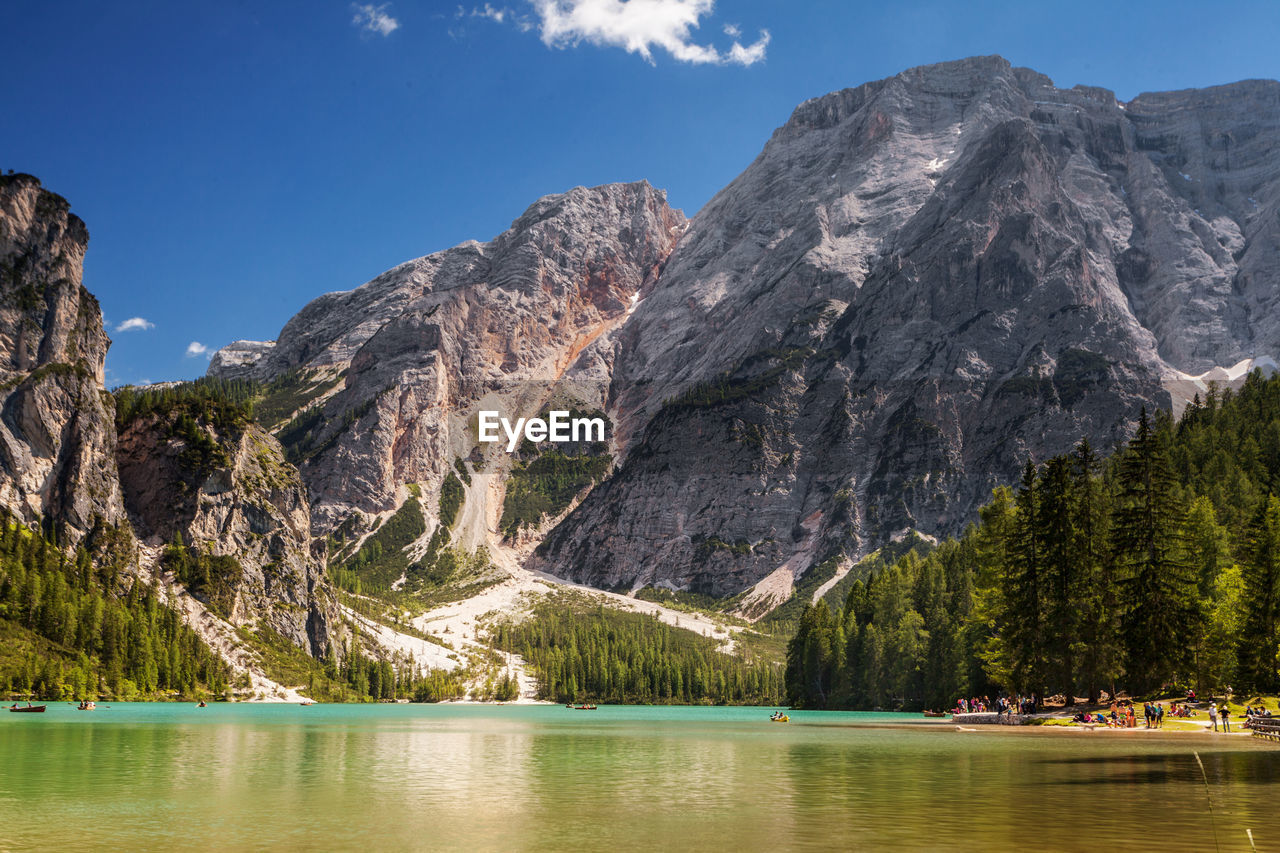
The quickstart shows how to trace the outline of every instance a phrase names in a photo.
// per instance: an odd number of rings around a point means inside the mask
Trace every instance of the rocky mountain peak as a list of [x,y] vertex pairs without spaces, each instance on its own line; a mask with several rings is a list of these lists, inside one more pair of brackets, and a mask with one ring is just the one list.
[[113,523],[125,517],[111,450],[115,437],[112,413],[101,392],[108,341],[97,301],[81,284],[83,258],[88,244],[88,230],[63,198],[46,190],[30,175],[0,176],[0,399],[0,501],[24,520],[48,519],[59,523],[71,538],[80,538],[93,527],[96,516]]

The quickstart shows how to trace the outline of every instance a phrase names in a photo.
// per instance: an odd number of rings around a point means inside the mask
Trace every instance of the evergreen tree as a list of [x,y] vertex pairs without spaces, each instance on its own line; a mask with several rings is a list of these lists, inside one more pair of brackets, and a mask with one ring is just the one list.
[[1280,649],[1280,499],[1271,494],[1251,525],[1247,558],[1242,566],[1244,631],[1239,640],[1239,660],[1246,685],[1260,691],[1273,691],[1280,687],[1277,671],[1277,654]]
[[1198,586],[1188,558],[1185,511],[1159,429],[1153,428],[1144,408],[1134,437],[1120,459],[1117,471],[1117,495],[1112,517],[1112,539],[1120,583],[1121,628],[1126,654],[1127,682],[1140,692],[1174,681],[1187,664],[1186,646],[1198,634],[1200,618],[1196,595]]

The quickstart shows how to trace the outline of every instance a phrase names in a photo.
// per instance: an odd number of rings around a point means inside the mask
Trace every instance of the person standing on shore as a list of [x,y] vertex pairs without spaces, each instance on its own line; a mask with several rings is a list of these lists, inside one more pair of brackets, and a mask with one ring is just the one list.
[[1228,733],[1230,732],[1229,719],[1230,714],[1228,706],[1224,703],[1219,710],[1219,715],[1221,718],[1223,727],[1223,731]]
[[1210,701],[1209,708],[1209,717],[1214,731],[1218,732],[1218,722],[1217,709],[1214,703]]

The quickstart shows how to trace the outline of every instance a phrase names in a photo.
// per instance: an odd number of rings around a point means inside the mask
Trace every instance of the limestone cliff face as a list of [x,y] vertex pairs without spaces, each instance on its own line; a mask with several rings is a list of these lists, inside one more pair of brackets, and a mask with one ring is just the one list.
[[96,299],[81,285],[82,265],[89,232],[64,199],[42,188],[38,180],[27,175],[0,176],[0,502],[24,519],[52,518],[73,541],[91,529],[96,515],[113,524],[124,518],[113,453],[115,435],[112,404],[102,387],[105,354],[109,345]]
[[277,432],[298,460],[313,499],[315,524],[325,530],[354,509],[376,513],[393,507],[406,482],[437,488],[450,464],[477,451],[474,414],[480,401],[514,416],[533,415],[553,396],[566,394],[585,404],[603,407],[613,352],[608,343],[640,292],[652,285],[686,224],[683,215],[667,206],[664,194],[643,183],[574,189],[536,202],[506,232],[487,243],[471,242],[403,264],[352,291],[325,295],[313,301],[286,325],[273,345],[239,342],[219,352],[210,366],[210,375],[267,379],[295,372],[316,378],[316,389],[327,387],[324,377],[342,377],[339,385],[314,406],[303,394],[303,413]]
[[324,576],[323,555],[312,556],[310,514],[304,487],[296,468],[286,462],[279,442],[255,424],[214,424],[202,419],[194,427],[208,442],[201,453],[193,453],[193,441],[175,426],[184,413],[180,409],[163,414],[150,414],[134,419],[122,429],[116,454],[128,512],[139,537],[154,544],[173,542],[180,536],[184,543],[217,555],[235,557],[242,575],[234,581],[234,602],[227,614],[234,625],[261,621],[314,655],[324,654],[338,616],[336,599]]
[[1125,105],[1101,88],[1058,89],[1043,76],[992,56],[923,68],[803,103],[750,167],[697,214],[659,281],[619,334],[612,389],[621,423],[634,425],[626,462],[545,540],[538,565],[603,586],[656,583],[730,593],[782,566],[797,574],[829,553],[860,554],[906,527],[944,534],[960,531],[995,484],[1013,481],[1021,462],[1065,451],[1082,436],[1109,450],[1143,404],[1168,406],[1177,378],[1280,351],[1276,314],[1280,203],[1280,83],[1250,82],[1203,91],[1144,95]]

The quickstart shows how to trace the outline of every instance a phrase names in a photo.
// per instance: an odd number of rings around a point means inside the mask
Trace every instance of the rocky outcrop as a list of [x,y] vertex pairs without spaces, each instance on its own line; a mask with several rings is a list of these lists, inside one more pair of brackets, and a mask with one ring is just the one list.
[[28,521],[52,520],[70,540],[79,539],[93,527],[96,516],[114,524],[124,518],[113,453],[115,434],[112,402],[103,390],[104,358],[109,345],[96,299],[81,285],[82,265],[89,232],[64,199],[42,188],[38,180],[28,175],[0,176],[0,503]]
[[311,493],[317,527],[326,530],[355,509],[374,514],[394,507],[407,482],[437,489],[451,464],[477,451],[475,413],[479,402],[517,417],[535,414],[553,397],[568,397],[593,408],[603,407],[613,352],[608,342],[639,294],[653,283],[686,224],[683,215],[667,206],[664,194],[643,183],[577,189],[537,201],[503,234],[488,243],[472,242],[400,265],[353,291],[322,295],[286,324],[274,345],[236,343],[218,353],[209,368],[212,376],[271,379],[299,371],[311,376],[342,376],[342,386],[317,405],[302,395],[302,413],[277,432],[298,462]]
[[331,629],[339,622],[336,598],[324,577],[323,556],[312,556],[310,515],[305,490],[296,468],[286,462],[280,443],[254,423],[211,423],[206,419],[192,418],[203,452],[193,454],[192,427],[179,428],[179,419],[190,416],[181,405],[170,411],[135,418],[121,430],[117,452],[120,475],[128,511],[138,536],[153,545],[180,541],[213,555],[234,557],[241,575],[233,581],[235,598],[225,614],[233,624],[264,623],[317,657],[328,652]]

